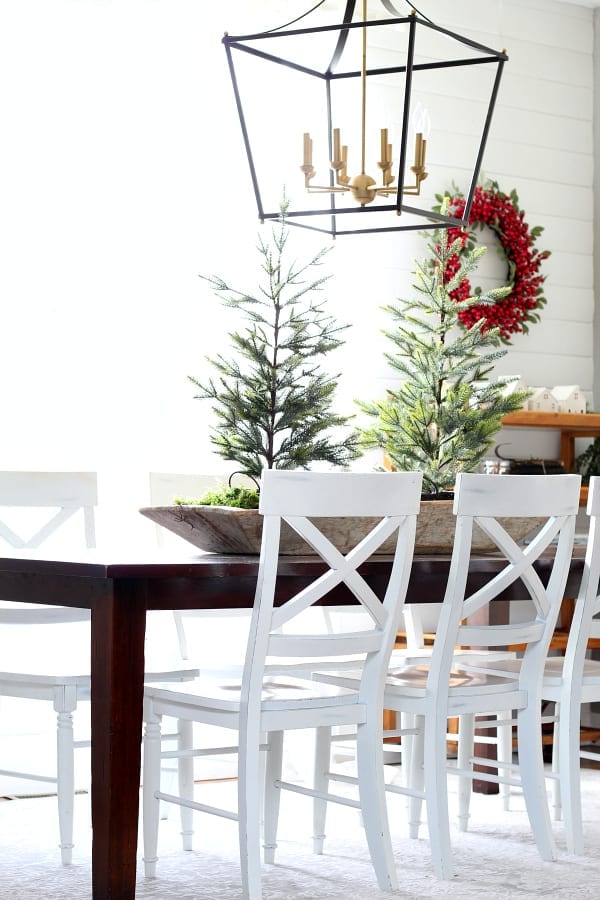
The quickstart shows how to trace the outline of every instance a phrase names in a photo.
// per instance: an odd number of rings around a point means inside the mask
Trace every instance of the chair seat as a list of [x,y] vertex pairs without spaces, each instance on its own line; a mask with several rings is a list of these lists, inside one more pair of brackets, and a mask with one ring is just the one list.
[[[495,693],[518,692],[515,679],[511,677],[503,677],[475,669],[473,671],[457,669],[450,672],[449,693],[450,702],[455,698],[466,696],[475,689],[480,696],[482,692]],[[425,697],[430,667],[423,665],[389,669],[385,684],[385,704],[394,698],[394,688],[401,690],[402,697]],[[320,671],[312,674],[316,680],[349,688],[356,687],[360,679],[360,672],[336,672]]]
[[[480,650],[464,648],[457,648],[454,652],[454,662],[472,664],[481,663],[486,665],[500,659],[514,659],[515,655],[513,651]],[[426,646],[417,648],[398,648],[393,650],[390,659],[390,669],[406,665],[418,665],[420,661],[430,659],[432,652],[432,647]]]
[[0,672],[0,683],[8,687],[12,684],[29,684],[33,687],[35,686],[48,687],[66,685],[76,685],[77,687],[90,689],[90,675],[46,675],[28,672]]
[[[357,703],[358,697],[356,690],[337,685],[321,684],[315,681],[282,676],[275,679],[270,677],[264,679],[261,701],[264,709],[289,708],[296,705],[300,708],[317,708],[330,705],[334,702],[339,705],[349,705]],[[202,706],[208,709],[240,711],[241,681],[234,679],[213,680],[201,677],[183,690],[175,691],[161,686],[147,687],[145,693],[156,702],[161,701],[168,705],[192,706],[196,708]]]
[[[90,675],[43,675],[36,672],[10,672],[0,672],[0,682],[9,685],[13,683],[23,684],[27,682],[33,685],[39,684],[44,686],[49,685],[74,684],[82,688],[90,686]],[[147,681],[162,681],[166,682],[175,681],[185,681],[197,677],[200,673],[200,669],[180,669],[175,671],[145,672],[143,677]]]
[[2,605],[2,624],[24,625],[35,624],[33,625],[85,622],[90,621],[90,611],[86,609],[80,609],[69,607],[58,607],[50,605],[40,604],[35,605],[12,601]]
[[[562,686],[564,660],[564,656],[547,657],[544,668],[544,688]],[[517,658],[478,663],[488,674],[496,674],[500,676],[505,676],[513,673],[518,674],[520,662]],[[589,683],[600,684],[600,660],[585,659],[583,666],[583,684]],[[461,668],[464,664],[465,671],[469,671],[471,664],[479,668],[477,663],[473,664],[468,661],[460,662]],[[547,695],[543,692],[544,698]]]
[[[68,674],[48,675],[26,672],[0,672],[0,682],[8,688],[11,684],[28,684],[41,687],[71,685],[75,685],[79,688],[89,690],[91,682],[89,674],[67,675]],[[176,671],[145,672],[144,679],[148,682],[177,682],[190,680],[196,678],[199,674],[199,669],[184,669]]]
[[[561,657],[550,657],[546,662],[544,673],[544,687],[552,685],[562,685],[564,659]],[[582,683],[584,687],[588,684],[600,684],[600,660],[585,659],[583,664],[582,679]]]

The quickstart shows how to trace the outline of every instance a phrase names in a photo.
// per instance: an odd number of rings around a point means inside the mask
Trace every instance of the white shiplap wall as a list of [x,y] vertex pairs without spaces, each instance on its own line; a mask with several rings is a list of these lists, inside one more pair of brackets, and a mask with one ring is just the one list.
[[[3,341],[0,364],[3,422],[3,468],[98,470],[101,506],[119,508],[118,520],[105,529],[116,541],[141,529],[154,542],[154,532],[135,511],[148,502],[148,471],[210,472],[222,468],[211,454],[206,432],[212,419],[209,407],[195,400],[186,375],[205,375],[204,355],[227,347],[226,331],[235,326],[197,274],[218,273],[246,291],[258,285],[257,220],[221,43],[222,33],[274,27],[307,10],[302,0],[226,0],[210,5],[191,0],[122,0],[117,4],[5,0],[0,6],[0,78],[9,88],[0,99],[4,138],[1,151],[6,180],[1,208]],[[545,0],[422,0],[422,11],[433,20],[509,53],[484,167],[507,191],[516,187],[530,223],[546,227],[538,246],[553,251],[546,267],[548,305],[528,336],[517,339],[497,370],[521,374],[529,384],[578,382],[590,398],[593,379],[593,11],[584,6]],[[352,326],[333,366],[340,371],[338,403],[343,412],[354,412],[354,399],[381,395],[391,380],[382,357],[384,318],[379,308],[410,289],[413,258],[423,255],[424,244],[415,234],[337,240],[325,264],[334,277],[326,288],[331,312]],[[467,79],[455,107],[445,102],[441,88],[431,89],[433,129],[430,141],[431,180],[448,187],[461,163],[461,151],[479,106]],[[492,251],[481,268],[481,280],[503,281],[503,273]],[[305,255],[300,237],[296,255]]]

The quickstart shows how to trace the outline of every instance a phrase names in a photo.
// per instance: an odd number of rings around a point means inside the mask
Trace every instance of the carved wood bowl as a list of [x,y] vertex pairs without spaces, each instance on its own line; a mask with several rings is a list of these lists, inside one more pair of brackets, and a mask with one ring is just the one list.
[[[257,510],[248,510],[230,507],[194,505],[159,506],[139,509],[141,514],[184,539],[197,548],[207,552],[234,554],[259,554],[262,529],[262,518]],[[417,525],[416,553],[449,553],[452,548],[455,524],[451,500],[424,500],[421,504]],[[376,519],[368,518],[336,519],[320,519],[320,526],[341,552],[347,552],[362,538],[375,523]],[[312,552],[306,543],[283,522],[281,538],[281,553],[288,555],[302,555]],[[542,524],[536,520],[526,518],[512,521],[510,531],[515,540],[521,540]],[[474,541],[474,549],[491,552],[495,547],[478,528]],[[381,544],[380,554],[393,552],[394,537]]]

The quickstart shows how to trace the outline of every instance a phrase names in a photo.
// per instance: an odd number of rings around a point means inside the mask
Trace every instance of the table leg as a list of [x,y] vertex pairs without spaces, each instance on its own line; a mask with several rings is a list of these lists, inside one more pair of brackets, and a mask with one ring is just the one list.
[[92,900],[134,900],[135,891],[140,771],[146,604],[142,590],[133,578],[105,582],[103,595],[95,599],[92,605],[91,636],[92,812],[93,841],[92,846]]

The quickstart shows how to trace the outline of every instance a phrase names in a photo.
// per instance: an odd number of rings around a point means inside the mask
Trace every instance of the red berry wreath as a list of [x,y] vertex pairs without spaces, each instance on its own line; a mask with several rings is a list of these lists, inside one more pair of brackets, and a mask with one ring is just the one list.
[[[485,185],[476,187],[468,224],[482,230],[485,225],[489,226],[499,239],[500,249],[506,259],[508,267],[507,283],[511,288],[510,294],[492,306],[484,305],[475,305],[460,313],[459,317],[462,324],[468,328],[482,318],[486,320],[484,329],[498,327],[502,341],[508,342],[512,334],[528,332],[528,324],[539,321],[539,311],[546,303],[542,287],[544,276],[540,274],[541,263],[550,255],[549,251],[539,251],[534,248],[534,242],[544,229],[540,225],[530,229],[524,218],[524,212],[518,208],[518,197],[514,189],[509,196],[503,193],[496,182],[488,181]],[[474,231],[451,227],[448,231],[449,242],[461,237],[464,250],[474,248],[476,240]],[[479,293],[477,287],[473,293],[469,280],[465,279],[451,295],[455,300],[464,300]],[[450,201],[449,210],[462,216],[465,206],[465,198],[456,192]],[[454,275],[460,264],[460,253],[450,260],[447,272],[448,281]]]

